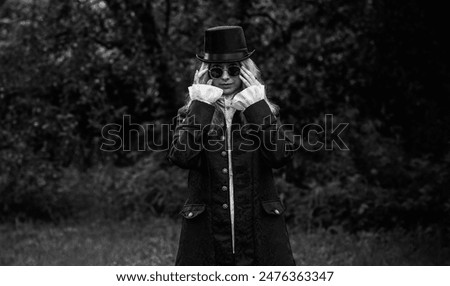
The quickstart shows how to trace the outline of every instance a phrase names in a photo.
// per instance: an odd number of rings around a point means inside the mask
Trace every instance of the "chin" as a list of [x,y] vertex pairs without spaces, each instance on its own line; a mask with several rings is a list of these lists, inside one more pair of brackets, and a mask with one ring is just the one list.
[[228,88],[230,89],[223,89],[223,94],[225,95],[229,95],[233,94],[237,92],[237,89],[233,88]]

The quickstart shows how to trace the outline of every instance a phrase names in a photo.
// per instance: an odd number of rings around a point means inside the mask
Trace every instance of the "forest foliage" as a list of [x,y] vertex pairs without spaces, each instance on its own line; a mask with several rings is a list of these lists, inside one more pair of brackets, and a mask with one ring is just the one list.
[[[2,220],[32,219],[56,221],[97,217],[109,219],[138,219],[153,215],[176,215],[184,201],[186,186],[186,171],[170,166],[163,151],[139,151],[144,138],[153,137],[164,146],[168,143],[161,125],[171,123],[184,99],[198,63],[194,55],[201,51],[204,29],[216,25],[241,25],[245,31],[249,48],[256,50],[253,58],[260,68],[270,98],[281,107],[282,123],[293,124],[298,135],[308,123],[324,124],[326,114],[333,114],[333,124],[350,123],[340,135],[350,150],[297,151],[291,164],[276,172],[277,187],[286,206],[288,222],[308,229],[318,227],[342,227],[349,230],[388,228],[441,227],[450,225],[450,149],[450,115],[446,102],[449,92],[449,45],[442,37],[445,33],[444,12],[437,7],[416,1],[365,0],[361,1],[328,0],[300,1],[249,0],[243,1],[159,0],[151,1],[87,0],[65,1],[1,0],[0,5],[0,213]],[[99,148],[105,141],[102,130],[106,124],[118,124],[125,135],[121,142],[130,149],[107,153]],[[133,124],[152,124],[154,132],[133,130]],[[317,139],[326,140],[332,130],[328,127]],[[131,122],[123,121],[128,114]]]

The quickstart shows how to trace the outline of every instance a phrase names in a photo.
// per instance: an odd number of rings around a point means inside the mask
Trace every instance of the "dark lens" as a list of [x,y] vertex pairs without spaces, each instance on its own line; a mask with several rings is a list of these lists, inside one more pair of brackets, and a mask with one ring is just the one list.
[[230,76],[238,76],[240,73],[240,67],[236,66],[230,66],[232,67],[228,67],[228,71]]
[[210,74],[211,77],[215,79],[220,78],[222,75],[222,69],[217,67],[214,67],[209,70]]

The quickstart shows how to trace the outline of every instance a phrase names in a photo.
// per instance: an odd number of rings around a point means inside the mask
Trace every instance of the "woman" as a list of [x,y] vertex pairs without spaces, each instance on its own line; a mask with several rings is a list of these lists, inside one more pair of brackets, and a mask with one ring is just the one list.
[[182,168],[189,169],[188,198],[181,212],[183,219],[176,265],[295,265],[283,216],[284,209],[274,185],[272,169],[282,167],[291,157],[294,149],[292,140],[285,136],[278,120],[278,109],[268,101],[255,64],[249,59],[253,52],[248,52],[243,30],[237,26],[221,26],[205,30],[205,55],[196,57],[202,62],[200,70],[196,71],[193,85],[189,87],[189,98],[187,104],[179,110],[177,124],[168,157],[170,161]]

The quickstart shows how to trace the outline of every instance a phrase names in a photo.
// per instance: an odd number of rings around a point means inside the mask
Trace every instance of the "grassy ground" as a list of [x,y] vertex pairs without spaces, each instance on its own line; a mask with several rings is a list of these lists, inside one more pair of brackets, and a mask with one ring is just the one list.
[[[180,222],[162,218],[155,218],[145,223],[128,223],[94,222],[90,224],[59,226],[40,224],[34,224],[0,225],[0,265],[172,265],[176,253]],[[291,229],[291,241],[297,265],[450,265],[450,249],[444,249],[441,242],[433,236],[428,235],[423,231],[411,233],[404,233],[399,231],[385,233],[360,233],[356,235],[350,235],[339,230],[331,232],[321,230],[310,233]]]

